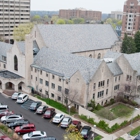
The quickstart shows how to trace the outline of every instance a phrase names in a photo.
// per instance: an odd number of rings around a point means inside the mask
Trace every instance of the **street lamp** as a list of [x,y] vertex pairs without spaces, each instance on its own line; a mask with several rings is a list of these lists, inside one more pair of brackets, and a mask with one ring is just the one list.
[[71,106],[70,105],[68,106],[69,110],[69,116],[70,114],[70,110]]
[[94,134],[95,132],[96,125],[93,125],[94,129]]

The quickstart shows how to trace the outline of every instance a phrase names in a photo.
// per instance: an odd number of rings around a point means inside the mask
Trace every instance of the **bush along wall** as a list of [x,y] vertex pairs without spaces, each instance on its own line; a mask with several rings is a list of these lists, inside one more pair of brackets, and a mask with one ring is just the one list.
[[[131,119],[130,121],[126,121],[126,120],[120,124],[117,123],[115,124],[111,127],[109,127],[107,123],[103,120],[101,120],[97,123],[98,122],[95,122],[93,118],[88,118],[88,117],[84,115],[80,115],[79,117],[81,117],[79,118],[93,125],[95,125],[99,128],[103,130],[108,133],[112,133],[127,126],[128,125],[132,124],[131,123]],[[134,122],[138,120],[140,120],[140,115],[137,115],[137,116],[133,118],[133,122]]]

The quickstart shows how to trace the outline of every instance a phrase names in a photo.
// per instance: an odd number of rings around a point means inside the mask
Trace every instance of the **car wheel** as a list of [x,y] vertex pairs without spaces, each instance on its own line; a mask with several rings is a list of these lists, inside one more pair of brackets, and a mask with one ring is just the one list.
[[14,129],[14,127],[11,127],[11,129]]
[[20,132],[16,133],[19,135],[20,135]]
[[27,139],[25,140],[29,140],[31,139]]
[[3,121],[4,124],[6,124],[6,121]]

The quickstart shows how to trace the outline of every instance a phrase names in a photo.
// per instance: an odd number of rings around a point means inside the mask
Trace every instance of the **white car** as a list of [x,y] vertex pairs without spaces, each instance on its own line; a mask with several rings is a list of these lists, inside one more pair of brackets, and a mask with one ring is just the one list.
[[38,139],[47,137],[47,136],[46,132],[42,131],[34,131],[23,135],[22,139],[24,140],[28,140],[37,139],[38,140]]
[[63,115],[65,114],[61,114],[60,113],[56,114],[53,118],[52,122],[55,123],[60,123],[65,116]]
[[62,125],[60,126],[66,128],[72,123],[72,119],[69,117],[64,117],[60,125]]
[[21,96],[21,93],[16,92],[10,97],[13,99],[17,99],[20,94]]
[[20,95],[19,95],[16,102],[19,103],[23,103],[29,99],[27,98],[29,98],[27,94],[22,94]]
[[22,115],[18,114],[20,115],[16,114],[12,114],[14,115],[5,116],[1,117],[1,122],[3,123],[7,123],[14,122],[15,121],[24,119]]

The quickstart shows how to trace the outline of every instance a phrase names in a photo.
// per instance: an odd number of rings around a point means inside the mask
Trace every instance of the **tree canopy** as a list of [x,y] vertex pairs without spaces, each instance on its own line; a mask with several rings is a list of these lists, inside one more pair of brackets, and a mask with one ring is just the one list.
[[134,40],[132,37],[128,37],[126,33],[125,36],[123,40],[122,45],[121,52],[123,53],[132,54],[130,53],[135,53],[137,48],[136,47]]
[[140,52],[140,31],[139,31],[135,34],[134,39],[136,47],[136,52]]
[[14,27],[13,35],[14,39],[14,40],[19,41],[24,41],[25,40],[25,36],[26,34],[30,34],[31,31],[34,25],[32,24],[34,23],[28,23],[24,24],[19,24],[19,26],[18,27]]
[[57,22],[57,24],[65,24],[65,20],[63,19],[58,19]]

